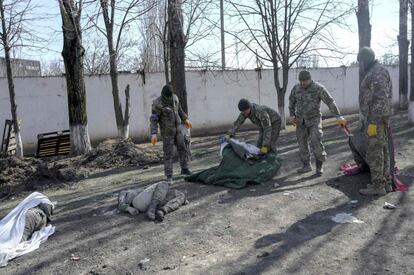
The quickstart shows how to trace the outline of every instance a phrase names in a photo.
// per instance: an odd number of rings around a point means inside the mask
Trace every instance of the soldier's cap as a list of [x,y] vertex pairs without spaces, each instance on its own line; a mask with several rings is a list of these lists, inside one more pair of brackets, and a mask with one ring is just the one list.
[[171,97],[173,94],[173,92],[170,86],[171,85],[165,85],[162,89],[161,95],[165,97]]
[[243,112],[249,109],[250,107],[251,109],[251,104],[248,99],[243,98],[241,99],[240,100],[238,104],[238,109],[242,112]]
[[298,77],[299,81],[302,81],[311,80],[311,75],[309,71],[305,70],[304,70],[300,72]]
[[368,64],[369,64],[375,61],[375,54],[373,50],[371,48],[367,47],[364,47],[360,49],[358,54],[357,59],[358,62],[362,62]]

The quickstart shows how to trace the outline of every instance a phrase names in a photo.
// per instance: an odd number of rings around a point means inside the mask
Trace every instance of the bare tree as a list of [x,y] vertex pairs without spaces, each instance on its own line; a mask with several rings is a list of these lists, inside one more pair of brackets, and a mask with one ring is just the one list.
[[[169,36],[168,23],[168,0],[148,0],[150,6],[152,2],[155,6],[150,12],[146,14],[145,19],[141,21],[141,31],[144,38],[143,58],[142,62],[145,70],[152,71],[157,71],[164,70],[166,83],[170,83],[170,44],[168,40]],[[206,38],[212,34],[214,25],[211,21],[212,15],[215,7],[213,0],[185,0],[180,1],[181,5],[182,22],[185,44],[185,62],[191,62],[193,66],[197,60],[200,60],[200,54],[198,51],[197,43],[201,40]],[[203,67],[205,63],[200,63],[198,67]]]
[[17,112],[16,96],[12,69],[11,52],[14,49],[26,46],[32,46],[34,42],[37,38],[30,27],[34,20],[31,15],[36,7],[31,0],[0,0],[0,15],[1,19],[0,42],[4,50],[5,57],[8,86],[13,124],[16,140],[16,156],[23,159],[23,147],[21,135],[21,131],[19,118]]
[[[108,45],[109,59],[109,64],[112,87],[112,91],[115,115],[118,132],[118,137],[126,140],[129,136],[129,115],[123,115],[118,84],[118,59],[120,51],[125,38],[124,35],[130,31],[131,24],[137,20],[143,14],[148,11],[148,9],[140,10],[140,0],[99,0],[101,10],[97,15],[102,15],[104,24],[104,29],[101,25],[99,21],[100,16],[92,16],[89,21],[105,36]],[[121,17],[120,21],[116,21],[115,16],[117,12]]]
[[[359,45],[359,49],[363,48],[364,47],[370,47],[371,41],[371,30],[372,28],[370,23],[369,4],[369,0],[358,0],[358,9],[356,14],[357,16],[358,23]],[[359,64],[359,83],[362,81],[364,73],[364,69],[363,64]]]
[[84,61],[85,73],[93,75],[100,74],[105,74],[109,73],[109,57],[107,47],[107,45],[104,40],[103,40],[98,37],[94,37],[89,43],[86,43]]
[[225,70],[226,66],[225,57],[225,37],[224,18],[224,0],[220,0],[220,19],[221,27],[220,25],[221,33],[221,54],[222,70]]
[[74,155],[84,154],[91,150],[90,138],[89,138],[87,122],[86,101],[84,74],[84,66],[83,62],[84,56],[84,49],[82,45],[82,33],[80,24],[82,8],[82,0],[78,0],[77,4],[74,0],[58,0],[62,19],[63,41],[63,47],[62,54],[65,66],[65,74],[67,86],[68,99],[69,119],[71,142],[71,153]]
[[260,49],[257,54],[260,59],[271,64],[273,71],[274,84],[278,97],[277,105],[282,119],[282,126],[285,127],[285,98],[288,82],[288,72],[300,57],[313,53],[325,57],[334,57],[339,52],[333,35],[329,28],[333,25],[347,26],[343,20],[352,12],[350,5],[338,0],[252,0],[244,2],[229,0],[234,11],[246,28],[233,32],[227,32],[232,35],[251,52],[256,54],[256,49]]
[[64,73],[64,64],[59,60],[54,60],[52,61],[48,61],[42,62],[41,69],[42,67],[42,76],[56,76],[63,75]]
[[399,109],[406,109],[408,105],[408,52],[409,42],[407,36],[407,24],[408,4],[408,0],[400,0],[399,23],[399,33],[398,37],[399,53]]
[[408,117],[409,123],[414,126],[414,67],[414,37],[414,2],[410,0],[411,8],[411,54],[410,79],[410,99],[409,97],[410,103],[409,101]]
[[171,85],[175,93],[178,97],[180,101],[182,108],[188,114],[187,95],[185,75],[185,43],[186,45],[185,36],[183,30],[183,18],[182,13],[181,0],[168,0],[168,17],[169,39],[170,58],[171,70]]

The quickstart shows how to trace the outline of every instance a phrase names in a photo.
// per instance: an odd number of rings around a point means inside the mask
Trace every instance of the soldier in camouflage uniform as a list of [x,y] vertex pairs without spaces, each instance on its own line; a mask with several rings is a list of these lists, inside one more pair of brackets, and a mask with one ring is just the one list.
[[300,83],[295,85],[292,90],[289,99],[289,109],[292,123],[296,128],[296,134],[299,146],[299,152],[303,167],[298,170],[299,173],[311,172],[312,168],[310,162],[310,154],[308,140],[309,138],[316,162],[316,173],[319,177],[323,172],[323,164],[326,160],[326,152],[322,140],[323,135],[321,119],[321,100],[328,106],[330,111],[336,116],[338,125],[346,126],[346,120],[340,114],[334,100],[324,86],[312,80],[309,71],[300,71],[299,78]]
[[370,168],[371,178],[371,184],[365,189],[361,189],[360,193],[364,195],[385,195],[387,191],[393,191],[390,184],[389,167],[388,161],[389,155],[387,145],[387,131],[389,124],[389,119],[393,112],[392,99],[392,83],[388,71],[376,61],[374,52],[369,47],[363,47],[358,54],[358,61],[363,64],[365,74],[361,82],[359,100],[361,114],[367,119],[367,145],[366,160]]
[[[184,193],[180,191],[176,190],[170,189],[170,185],[165,181],[156,184],[154,191],[152,195],[151,200],[146,211],[149,220],[154,220],[156,219],[162,221],[165,215],[178,209],[179,207],[188,203]],[[138,205],[142,206],[142,202],[138,202],[134,199],[139,199],[138,195],[145,191],[141,188],[136,189],[121,191],[118,197],[118,209],[122,211],[130,213],[132,215],[137,215],[141,212],[136,208],[140,208],[135,205],[140,204]]]
[[263,105],[259,105],[254,103],[250,103],[247,99],[241,99],[238,104],[238,107],[241,113],[235,122],[233,128],[228,132],[227,137],[234,136],[237,131],[247,118],[251,120],[252,123],[260,127],[259,135],[257,143],[257,147],[259,147],[262,153],[272,152],[276,153],[277,149],[276,143],[279,136],[280,131],[281,127],[281,118],[278,112],[269,107]]
[[22,237],[21,242],[29,240],[34,232],[41,230],[44,227],[51,221],[51,217],[53,213],[53,206],[49,204],[45,203],[40,203],[38,206],[28,209],[25,216],[25,225]]
[[188,168],[189,154],[186,148],[184,137],[180,129],[183,123],[187,129],[193,128],[190,121],[189,121],[187,116],[182,109],[177,96],[173,92],[169,85],[165,85],[162,90],[160,97],[153,101],[152,112],[150,119],[151,141],[154,146],[157,142],[157,138],[158,126],[159,126],[163,142],[164,164],[165,175],[168,181],[172,183],[173,169],[173,162],[174,144],[177,148],[181,167],[181,174],[190,175],[191,173]]

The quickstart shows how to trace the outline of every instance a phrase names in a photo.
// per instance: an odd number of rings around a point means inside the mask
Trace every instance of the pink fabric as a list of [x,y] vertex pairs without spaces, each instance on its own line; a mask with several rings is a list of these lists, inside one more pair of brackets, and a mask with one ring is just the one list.
[[340,170],[345,174],[343,175],[350,176],[354,176],[360,174],[362,171],[359,166],[355,163],[344,163],[340,168]]

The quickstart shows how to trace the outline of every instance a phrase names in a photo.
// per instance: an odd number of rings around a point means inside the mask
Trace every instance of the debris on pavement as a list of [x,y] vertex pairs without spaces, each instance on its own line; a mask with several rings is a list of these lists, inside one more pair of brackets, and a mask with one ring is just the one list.
[[353,216],[352,215],[351,213],[339,213],[330,219],[333,221],[337,223],[365,223],[361,220],[360,220]]

